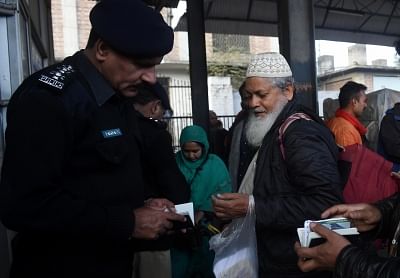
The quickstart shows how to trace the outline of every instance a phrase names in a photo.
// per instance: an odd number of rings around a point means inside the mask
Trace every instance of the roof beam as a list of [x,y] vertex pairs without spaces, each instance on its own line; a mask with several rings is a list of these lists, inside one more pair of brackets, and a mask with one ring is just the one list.
[[396,10],[398,3],[398,1],[396,1],[394,5],[390,15],[388,19],[384,29],[384,32],[385,34],[390,23],[393,16],[395,10]]

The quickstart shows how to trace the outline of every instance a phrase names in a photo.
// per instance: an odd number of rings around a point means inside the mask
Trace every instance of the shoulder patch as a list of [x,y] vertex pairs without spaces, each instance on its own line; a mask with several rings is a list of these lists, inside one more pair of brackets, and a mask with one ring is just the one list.
[[42,71],[40,75],[39,76],[38,81],[39,81],[54,89],[61,90],[63,89],[70,79],[72,75],[75,71],[71,65],[65,64],[60,64],[54,67],[50,67]]

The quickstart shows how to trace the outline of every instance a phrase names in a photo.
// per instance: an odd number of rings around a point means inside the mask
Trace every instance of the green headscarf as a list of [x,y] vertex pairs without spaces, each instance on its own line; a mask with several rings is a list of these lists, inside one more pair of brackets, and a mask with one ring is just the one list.
[[207,139],[207,135],[202,127],[195,125],[191,125],[193,126],[188,126],[183,129],[180,136],[180,147],[182,148],[184,144],[190,142],[194,142],[199,143],[202,147],[202,154],[200,158],[195,161],[191,161],[187,159],[182,151],[177,152],[178,159],[178,163],[183,163],[184,167],[181,170],[187,179],[187,181],[191,181],[197,170],[204,162],[207,157],[209,149],[209,144]]
[[193,126],[188,126],[182,130],[180,138],[180,144],[181,148],[186,142],[196,142],[202,145],[202,155],[197,161],[189,161],[184,155],[182,151],[178,151],[176,158],[178,166],[191,187],[191,198],[194,204],[195,211],[199,210],[208,211],[212,211],[211,199],[211,195],[218,193],[231,192],[231,183],[228,171],[223,161],[218,156],[208,153],[209,149],[209,145],[205,131],[200,126],[192,125]]

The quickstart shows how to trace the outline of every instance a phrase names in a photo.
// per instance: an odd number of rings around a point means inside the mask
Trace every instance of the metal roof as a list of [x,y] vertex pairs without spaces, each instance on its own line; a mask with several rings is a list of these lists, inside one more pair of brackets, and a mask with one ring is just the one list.
[[347,74],[356,73],[372,73],[376,75],[380,75],[389,76],[387,75],[399,76],[400,74],[400,68],[396,67],[383,66],[367,65],[355,65],[357,66],[352,66],[345,68],[333,71],[323,73],[323,74],[318,75],[318,80],[321,81],[326,81],[331,79],[335,77],[342,76]]
[[[399,0],[314,0],[315,39],[322,40],[329,40],[369,44],[392,46],[394,41],[400,39],[400,9]],[[278,36],[278,21],[277,0],[204,0],[205,29],[207,33],[239,34],[246,35],[273,36]],[[175,30],[178,31],[187,31],[186,13],[181,18]]]

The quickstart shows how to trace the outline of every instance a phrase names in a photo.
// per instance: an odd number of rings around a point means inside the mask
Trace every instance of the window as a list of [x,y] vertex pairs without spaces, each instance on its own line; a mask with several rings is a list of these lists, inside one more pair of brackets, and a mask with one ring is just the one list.
[[242,35],[226,34],[213,34],[212,36],[213,48],[214,52],[228,52],[234,50],[241,51],[239,52],[249,53],[249,36]]

